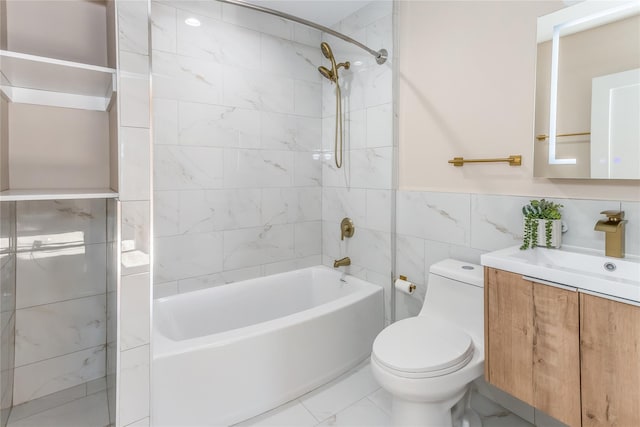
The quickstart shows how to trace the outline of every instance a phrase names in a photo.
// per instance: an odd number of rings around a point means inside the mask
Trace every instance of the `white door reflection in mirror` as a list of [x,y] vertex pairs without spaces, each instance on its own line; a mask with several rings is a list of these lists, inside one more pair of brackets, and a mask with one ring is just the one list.
[[628,179],[638,179],[640,172],[640,68],[623,72],[597,77],[592,80],[591,151],[591,178]]

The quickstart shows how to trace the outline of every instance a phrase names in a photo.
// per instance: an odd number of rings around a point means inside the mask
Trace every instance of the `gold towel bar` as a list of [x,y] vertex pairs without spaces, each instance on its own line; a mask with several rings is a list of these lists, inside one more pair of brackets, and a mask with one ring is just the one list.
[[447,162],[456,166],[462,166],[466,163],[476,163],[499,162],[508,162],[510,166],[521,166],[522,162],[522,155],[511,155],[507,158],[503,158],[481,159],[465,159],[461,157],[457,157]]
[[[557,134],[556,137],[565,137],[578,136],[582,136],[591,135],[591,133],[589,132],[582,132],[578,133],[575,133]],[[537,141],[543,141],[549,138],[549,136],[545,134],[541,134],[536,136]]]

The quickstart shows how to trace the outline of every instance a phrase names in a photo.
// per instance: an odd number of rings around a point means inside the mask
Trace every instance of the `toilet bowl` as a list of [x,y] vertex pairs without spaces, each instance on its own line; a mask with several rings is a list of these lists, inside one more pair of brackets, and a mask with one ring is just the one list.
[[483,271],[481,266],[450,259],[431,265],[424,304],[418,316],[398,321],[383,330],[374,341],[371,358],[371,366],[374,378],[392,397],[392,417],[394,426],[419,426],[450,427],[453,423],[451,409],[465,394],[471,382],[482,375],[484,362]]

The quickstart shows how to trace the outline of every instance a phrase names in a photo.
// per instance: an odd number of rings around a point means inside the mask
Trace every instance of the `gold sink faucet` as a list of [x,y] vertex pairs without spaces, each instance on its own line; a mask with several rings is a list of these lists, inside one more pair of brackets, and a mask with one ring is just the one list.
[[608,217],[605,221],[604,219],[598,221],[595,226],[594,230],[605,232],[605,255],[611,257],[624,258],[625,254],[625,228],[624,211],[615,211],[612,210],[600,212]]
[[351,261],[349,257],[345,257],[334,261],[334,268],[337,268],[343,266],[347,266],[351,265]]

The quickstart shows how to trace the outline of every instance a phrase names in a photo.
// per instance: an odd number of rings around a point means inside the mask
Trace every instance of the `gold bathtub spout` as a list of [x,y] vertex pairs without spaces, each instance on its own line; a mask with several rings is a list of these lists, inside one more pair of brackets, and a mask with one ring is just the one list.
[[337,268],[343,266],[347,266],[351,265],[351,261],[349,257],[345,257],[334,261],[334,268]]

